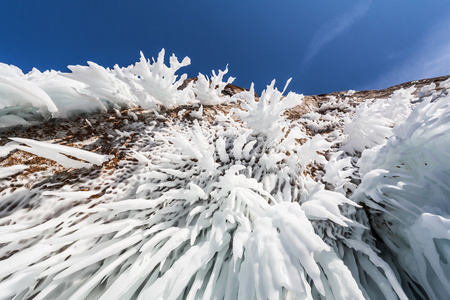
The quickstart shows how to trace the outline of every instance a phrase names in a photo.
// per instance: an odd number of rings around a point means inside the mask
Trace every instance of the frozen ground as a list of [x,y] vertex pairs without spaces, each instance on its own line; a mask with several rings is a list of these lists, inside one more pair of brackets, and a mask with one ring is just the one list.
[[130,67],[106,69],[91,62],[88,67],[72,66],[70,73],[32,71],[26,75],[13,66],[0,64],[0,299],[398,299],[447,299],[450,294],[450,168],[450,79],[446,78],[394,88],[385,93],[345,92],[313,97],[277,90],[274,82],[257,98],[252,88],[244,91],[229,84],[233,79],[224,80],[227,70],[187,83],[185,74],[179,77],[175,73],[190,62],[186,57],[181,63],[173,55],[166,67],[162,51],[156,61],[141,60]]

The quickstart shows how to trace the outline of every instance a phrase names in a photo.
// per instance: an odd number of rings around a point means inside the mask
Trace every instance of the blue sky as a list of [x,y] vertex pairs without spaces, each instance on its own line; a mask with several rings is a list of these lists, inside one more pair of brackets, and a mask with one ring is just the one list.
[[83,0],[60,0],[46,1],[2,0],[0,6],[0,62],[16,65],[26,73],[34,66],[42,71],[49,69],[67,71],[66,66],[93,61],[107,67],[128,65],[137,62],[141,49],[147,57],[155,57],[162,48],[166,48],[166,55],[173,53],[181,60],[184,56],[190,56],[192,65],[179,70],[194,78],[198,73],[211,74],[211,70],[224,69],[228,63],[229,74],[236,78],[235,84],[248,88],[253,81],[258,93],[273,79],[277,79],[277,86],[282,89],[287,79],[293,77],[289,90],[306,94],[317,94],[352,89],[358,90],[383,88],[406,81],[435,76],[450,74],[450,0],[348,0],[344,1],[256,0],[203,1]]

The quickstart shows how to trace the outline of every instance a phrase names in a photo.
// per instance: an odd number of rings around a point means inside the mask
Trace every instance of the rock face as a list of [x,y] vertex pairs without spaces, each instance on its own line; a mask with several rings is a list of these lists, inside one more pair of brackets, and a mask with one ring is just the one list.
[[[140,108],[134,108],[112,111],[67,120],[53,119],[37,126],[21,126],[0,130],[0,146],[4,146],[11,142],[10,137],[18,137],[32,139],[40,141],[50,141],[55,144],[65,145],[105,155],[115,155],[113,159],[102,167],[113,168],[119,161],[125,157],[124,150],[129,143],[135,141],[138,134],[135,132],[125,137],[121,132],[132,123],[138,123],[149,124],[156,121],[164,125],[177,120],[196,120],[190,113],[198,111],[198,106],[182,106],[169,110],[163,110],[163,114],[155,116],[153,111]],[[450,78],[450,76],[445,76],[408,82],[381,90],[353,91],[344,91],[318,95],[304,96],[302,103],[286,111],[286,115],[293,120],[303,120],[300,124],[304,125],[307,132],[312,135],[316,134],[308,129],[309,118],[305,115],[311,112],[315,112],[325,116],[330,111],[329,104],[340,99],[347,99],[346,105],[338,109],[350,111],[362,102],[389,98],[396,90],[414,88],[413,94],[421,98],[431,95],[437,95],[446,90],[438,85]],[[10,185],[15,188],[25,184],[29,187],[52,174],[67,173],[56,162],[26,152],[22,150],[16,150],[0,158],[0,168],[10,167],[21,163],[29,167],[24,172],[8,178],[10,180],[0,185],[0,190],[3,190]],[[202,118],[209,122],[216,122],[214,117],[221,113],[229,113],[231,109],[240,107],[236,102],[227,104],[204,107]],[[248,90],[228,83],[222,91],[223,96],[232,96]],[[31,172],[43,172],[48,170],[50,172],[44,176],[29,176]],[[180,88],[186,87],[193,79],[188,79]],[[425,92],[419,93],[424,86],[431,87]],[[328,127],[328,131],[336,129],[337,124]],[[24,179],[21,184],[16,181],[16,176]],[[255,92],[255,97],[259,96]]]
[[[161,109],[130,107],[68,119],[52,119],[34,126],[6,128],[0,134],[0,299],[205,299],[218,298],[239,299],[329,298],[446,299],[450,294],[448,259],[450,199],[449,149],[450,75],[405,83],[382,90],[338,92],[313,96],[283,95],[271,85],[258,98],[253,92],[227,83],[219,92],[228,100],[216,105],[183,105]],[[415,199],[431,192],[433,200],[424,203]],[[423,144],[439,161],[419,151]],[[186,80],[177,89],[185,88],[194,80]]]

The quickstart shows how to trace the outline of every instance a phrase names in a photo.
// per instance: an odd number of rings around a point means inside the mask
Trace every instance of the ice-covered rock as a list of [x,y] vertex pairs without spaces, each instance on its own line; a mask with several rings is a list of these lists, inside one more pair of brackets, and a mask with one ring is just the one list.
[[319,96],[305,96],[276,89],[274,80],[258,97],[252,87],[247,91],[230,85],[232,78],[222,81],[227,69],[209,78],[200,74],[195,81],[174,75],[180,68],[189,64],[191,60],[171,57],[169,66],[165,65],[163,50],[152,63],[141,54],[140,62],[128,67],[108,69],[91,62],[86,66],[71,66],[71,73],[34,70],[27,74],[12,66],[0,64],[0,261],[0,299],[428,299],[447,299],[450,294],[449,267],[450,198],[449,147],[450,102],[448,77],[409,83],[382,91],[351,91]]

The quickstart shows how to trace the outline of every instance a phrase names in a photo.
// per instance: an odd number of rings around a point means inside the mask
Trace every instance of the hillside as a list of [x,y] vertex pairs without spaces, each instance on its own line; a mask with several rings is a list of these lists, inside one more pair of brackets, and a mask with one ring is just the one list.
[[190,80],[174,73],[190,62],[186,57],[181,63],[173,55],[167,67],[163,51],[153,64],[142,55],[140,62],[126,68],[106,69],[93,63],[89,67],[71,66],[71,73],[33,71],[26,74],[9,65],[0,66],[0,299],[392,299],[447,299],[450,295],[450,170],[450,76],[420,80],[376,91],[346,91],[314,96],[306,96],[277,89],[274,81],[258,97],[252,87],[248,90],[232,85],[233,78],[224,79],[227,70]]

